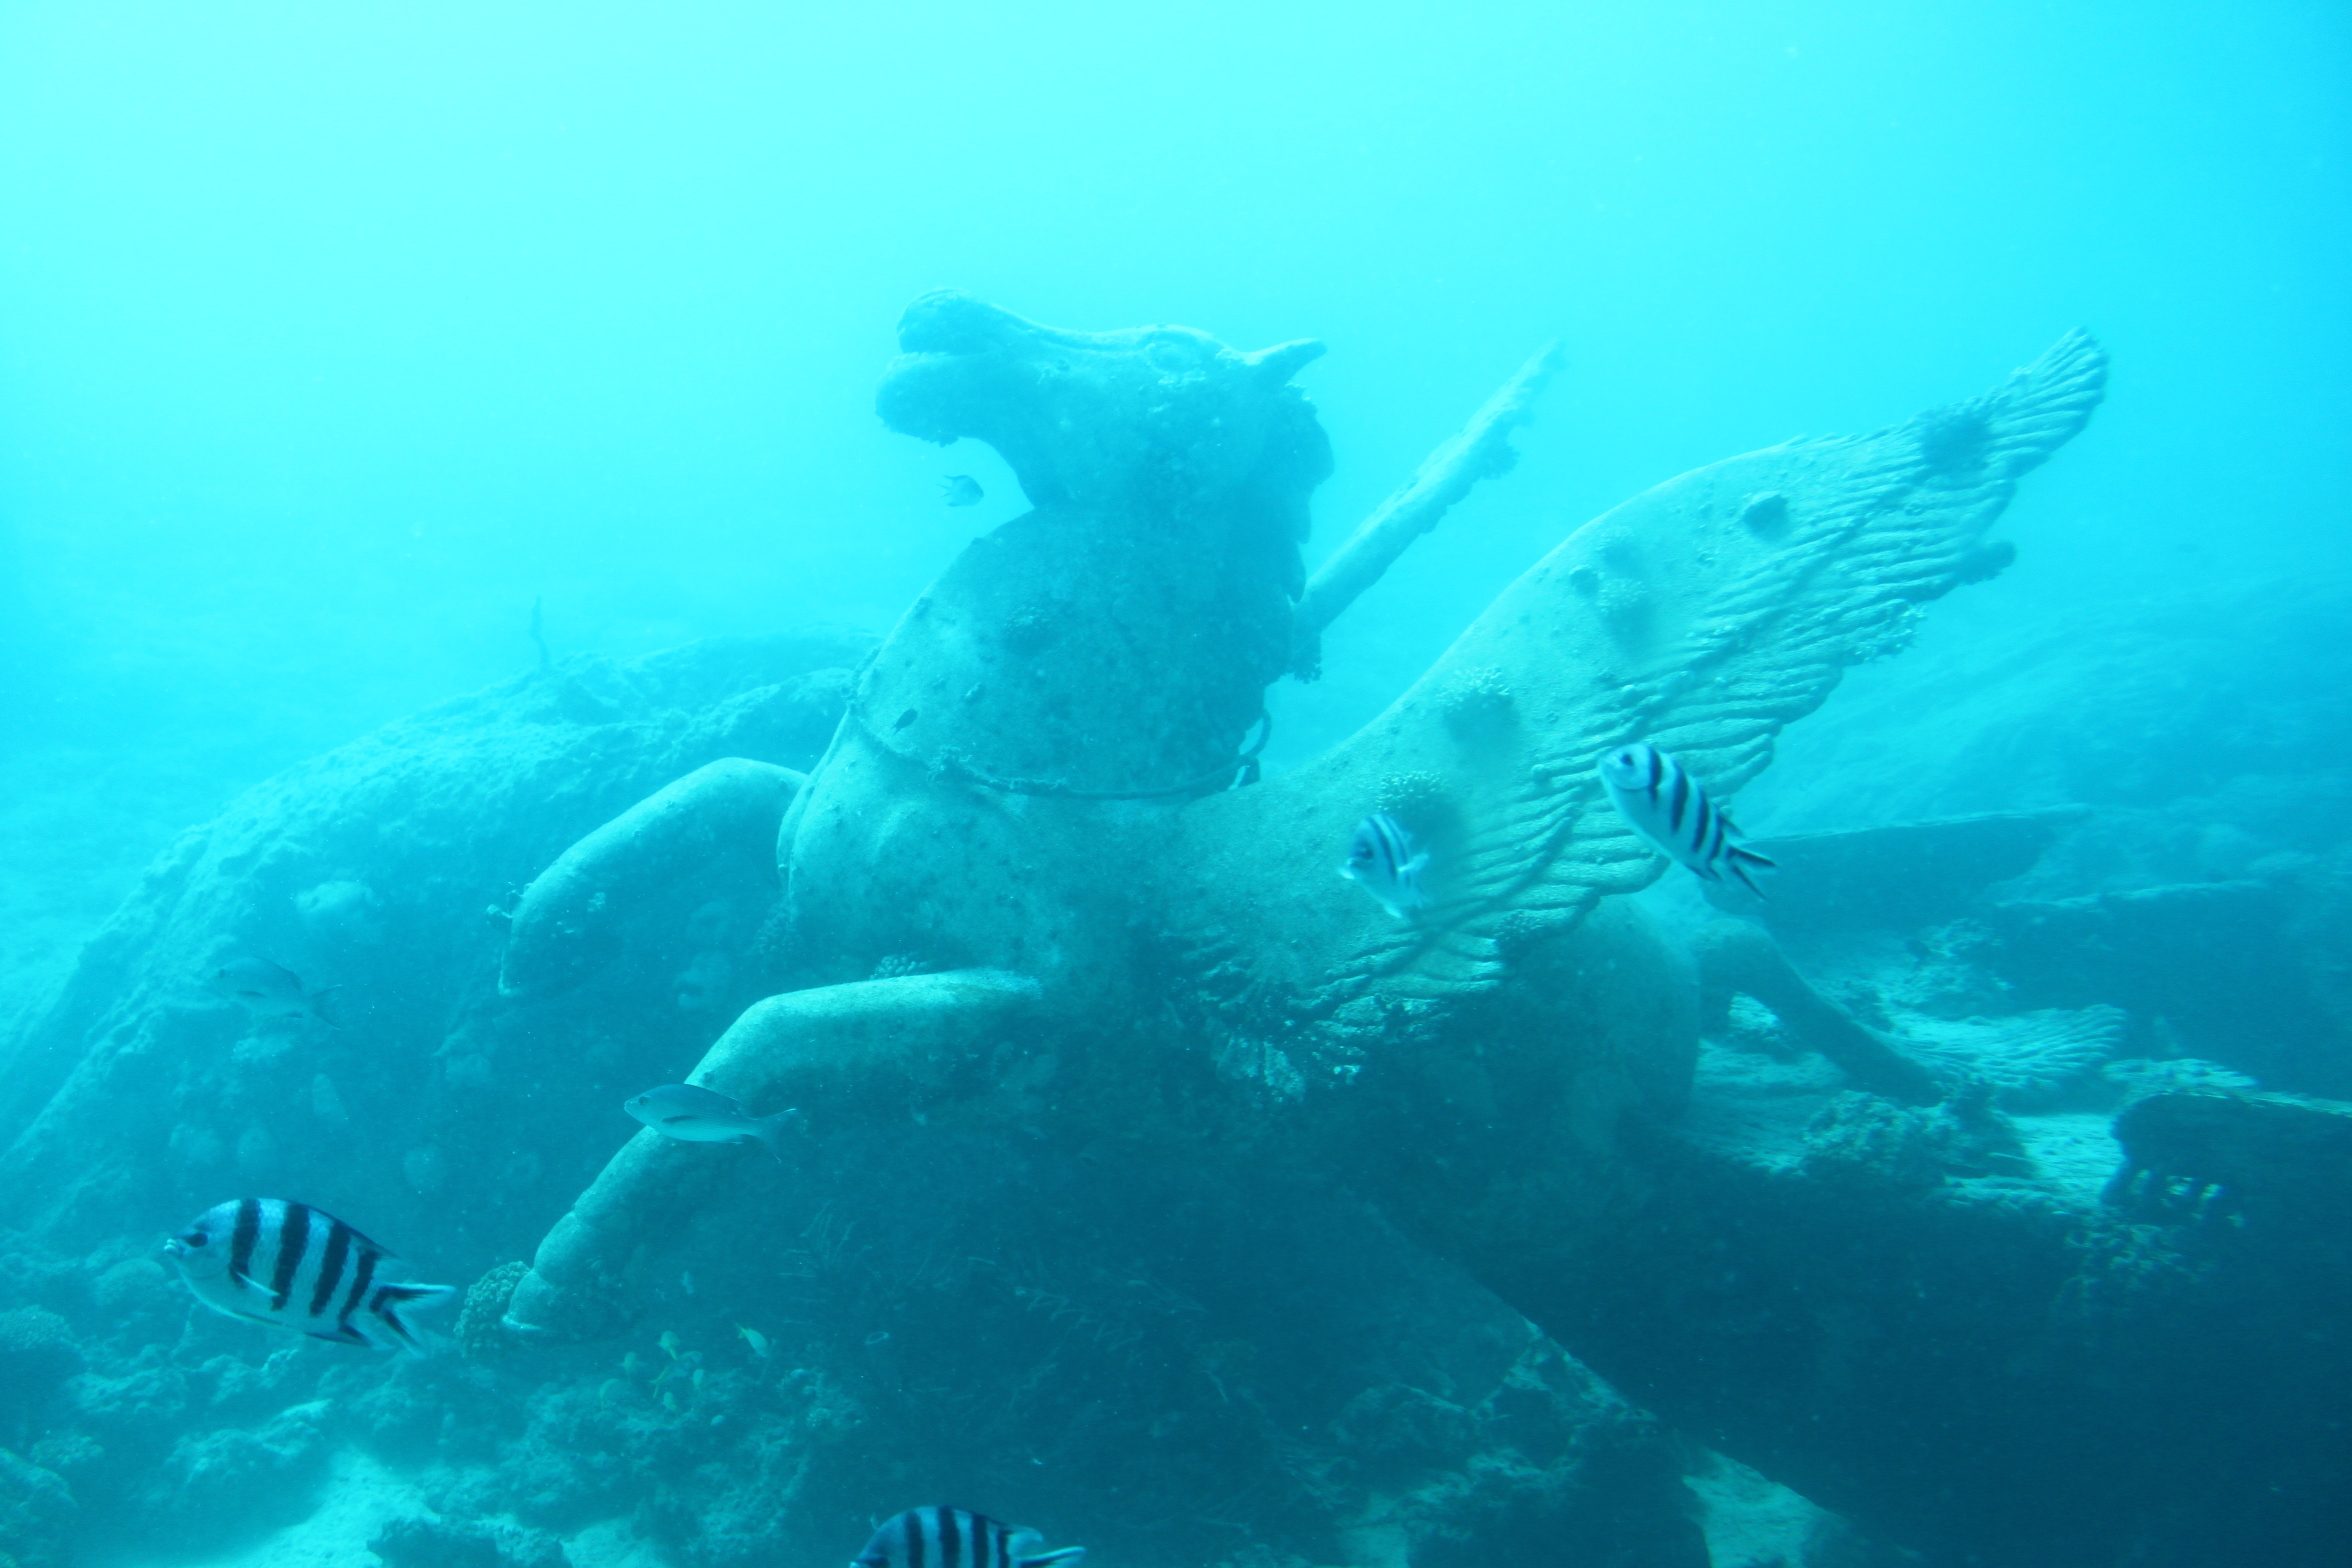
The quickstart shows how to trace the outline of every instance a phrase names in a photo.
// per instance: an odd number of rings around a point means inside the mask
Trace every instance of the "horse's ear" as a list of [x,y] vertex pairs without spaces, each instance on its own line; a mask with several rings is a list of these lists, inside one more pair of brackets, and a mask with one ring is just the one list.
[[1320,340],[1300,339],[1241,355],[1244,363],[1258,376],[1263,386],[1278,387],[1287,383],[1304,366],[1323,356],[1327,348]]

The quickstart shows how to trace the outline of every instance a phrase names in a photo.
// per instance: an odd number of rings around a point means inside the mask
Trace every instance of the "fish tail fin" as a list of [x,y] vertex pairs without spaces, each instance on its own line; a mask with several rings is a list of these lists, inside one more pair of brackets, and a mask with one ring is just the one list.
[[1778,870],[1777,863],[1765,856],[1743,847],[1734,845],[1727,848],[1724,857],[1724,864],[1738,881],[1759,899],[1764,898],[1764,892],[1757,879],[1757,873],[1772,873]]
[[303,1003],[310,1015],[330,1029],[341,1030],[342,1024],[328,1004],[328,999],[343,991],[343,986],[338,984],[316,988],[303,993]]
[[758,1119],[757,1139],[779,1163],[786,1163],[785,1142],[791,1130],[802,1118],[797,1108],[787,1108],[772,1115]]
[[403,1310],[409,1308],[428,1308],[442,1305],[454,1300],[458,1294],[457,1287],[444,1285],[393,1285],[378,1286],[369,1297],[367,1312],[398,1346],[412,1354],[424,1354],[425,1344],[403,1318]]

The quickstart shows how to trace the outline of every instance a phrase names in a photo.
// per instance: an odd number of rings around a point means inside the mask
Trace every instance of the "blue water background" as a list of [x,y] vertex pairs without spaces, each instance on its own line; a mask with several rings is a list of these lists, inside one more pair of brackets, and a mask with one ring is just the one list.
[[[881,429],[869,400],[898,309],[922,288],[954,284],[1056,324],[1186,321],[1248,346],[1311,333],[1333,349],[1306,377],[1340,453],[1310,554],[1336,539],[1540,340],[1559,336],[1572,360],[1516,473],[1431,539],[1334,637],[1324,688],[1284,702],[1293,750],[1342,734],[1439,650],[1495,589],[1578,521],[1678,469],[1797,433],[1866,428],[1979,387],[2079,322],[2114,349],[2117,393],[2091,435],[2033,486],[2010,526],[2026,554],[2011,583],[1951,613],[1974,640],[2091,601],[2342,569],[2352,328],[2340,267],[2352,244],[2346,169],[2352,18],[2340,6],[1568,6],[1266,5],[793,8],[409,7],[375,12],[73,3],[0,12],[0,515],[11,585],[9,745],[63,732],[105,749],[221,739],[224,786],[530,660],[524,621],[539,595],[558,651],[634,651],[713,631],[889,617],[968,538],[1021,506],[989,453],[928,451]],[[983,507],[942,512],[935,476],[970,470],[990,488]]]

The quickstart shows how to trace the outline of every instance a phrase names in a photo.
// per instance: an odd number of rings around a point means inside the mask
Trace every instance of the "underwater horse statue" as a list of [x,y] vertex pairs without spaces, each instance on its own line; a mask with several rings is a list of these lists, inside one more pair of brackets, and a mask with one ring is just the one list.
[[[2077,333],[1988,393],[1864,437],[1797,440],[1682,475],[1585,524],[1506,590],[1421,679],[1350,741],[1295,772],[1256,781],[1267,687],[1314,664],[1317,633],[1477,479],[1509,465],[1508,439],[1552,361],[1541,354],[1309,583],[1300,566],[1311,492],[1332,466],[1326,438],[1291,375],[1322,351],[1311,342],[1240,354],[1188,329],[1061,332],[948,292],[911,306],[878,405],[893,428],[932,441],[985,440],[1011,465],[1035,509],[972,543],[910,608],[864,668],[832,745],[807,777],[748,760],[706,766],[589,836],[531,885],[515,912],[501,985],[517,995],[591,983],[660,889],[773,841],[781,877],[779,993],[744,1010],[690,1077],[761,1110],[799,1107],[811,1141],[854,1120],[1020,1112],[1071,1133],[1297,1144],[1374,1195],[1400,1225],[1536,1320],[1629,1175],[1613,1144],[1623,1113],[1686,1093],[1698,1026],[1684,963],[1625,899],[1664,869],[1608,806],[1592,764],[1610,746],[1653,739],[1726,797],[1767,765],[1779,729],[1821,705],[1846,667],[1902,648],[1929,601],[2000,571],[2012,552],[1985,536],[2021,478],[2084,426],[2104,387],[2103,353]],[[733,1201],[717,1163],[644,1131],[623,1147],[542,1242],[505,1315],[517,1330],[592,1331],[665,1257],[681,1216]],[[1429,850],[1426,904],[1401,921],[1334,877],[1357,821],[1388,811]]]

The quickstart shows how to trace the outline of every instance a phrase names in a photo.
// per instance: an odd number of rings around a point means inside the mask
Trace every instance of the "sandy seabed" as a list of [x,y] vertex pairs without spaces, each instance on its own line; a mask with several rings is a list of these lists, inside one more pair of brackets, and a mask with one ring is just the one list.
[[[161,1557],[146,1553],[105,1559],[99,1568],[383,1568],[382,1561],[368,1546],[391,1521],[433,1516],[422,1489],[400,1472],[355,1448],[338,1453],[316,1509],[308,1518],[234,1550],[201,1557]],[[561,1540],[572,1568],[671,1568],[667,1560],[634,1535],[625,1521],[614,1520],[591,1526]]]

